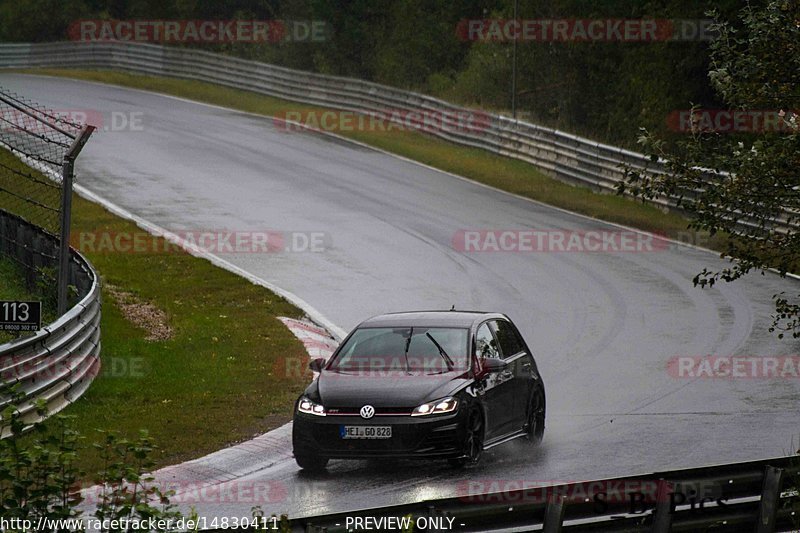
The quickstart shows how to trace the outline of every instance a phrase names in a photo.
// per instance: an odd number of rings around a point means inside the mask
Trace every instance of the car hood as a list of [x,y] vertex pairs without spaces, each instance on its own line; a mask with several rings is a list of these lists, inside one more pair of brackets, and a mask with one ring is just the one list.
[[375,407],[412,408],[420,404],[452,394],[468,381],[464,373],[456,371],[439,374],[406,374],[389,376],[369,374],[340,372],[327,370],[322,372],[314,383],[316,389],[315,394],[326,408],[358,408],[369,403]]

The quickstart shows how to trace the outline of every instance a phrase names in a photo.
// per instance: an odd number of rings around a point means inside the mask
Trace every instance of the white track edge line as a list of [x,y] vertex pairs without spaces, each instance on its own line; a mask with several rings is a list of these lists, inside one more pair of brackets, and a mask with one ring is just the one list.
[[154,235],[166,238],[182,247],[193,256],[209,260],[212,264],[242,277],[253,283],[264,287],[284,298],[305,312],[311,320],[317,323],[329,331],[340,341],[346,334],[343,329],[336,325],[310,304],[295,294],[278,286],[235,265],[215,254],[198,248],[179,236],[175,235],[158,225],[130,212],[118,205],[100,196],[81,185],[75,184],[74,189],[80,195],[99,204],[116,215],[133,222]]

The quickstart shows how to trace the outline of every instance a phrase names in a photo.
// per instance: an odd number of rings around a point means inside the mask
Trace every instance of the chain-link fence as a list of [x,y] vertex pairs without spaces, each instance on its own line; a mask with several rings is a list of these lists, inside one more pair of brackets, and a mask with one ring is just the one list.
[[39,245],[27,235],[20,234],[16,224],[6,224],[0,219],[0,254],[18,263],[26,275],[29,288],[40,293],[45,300],[54,302],[60,315],[67,309],[67,267],[72,181],[72,163],[94,128],[73,122],[66,117],[0,87],[0,209],[8,215],[19,217],[43,229],[67,245],[60,245],[60,249],[53,253],[52,247]]

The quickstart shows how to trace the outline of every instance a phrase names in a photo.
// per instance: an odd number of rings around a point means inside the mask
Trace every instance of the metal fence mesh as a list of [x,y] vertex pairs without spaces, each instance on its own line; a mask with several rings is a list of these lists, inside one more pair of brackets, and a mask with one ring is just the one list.
[[[0,209],[22,218],[31,223],[42,228],[55,237],[59,237],[63,219],[61,210],[63,189],[62,178],[62,167],[65,155],[83,127],[50,110],[12,92],[0,87]],[[57,256],[32,242],[28,242],[19,235],[0,226],[0,255],[17,262],[26,273],[28,285],[46,289],[46,296],[56,296]]]

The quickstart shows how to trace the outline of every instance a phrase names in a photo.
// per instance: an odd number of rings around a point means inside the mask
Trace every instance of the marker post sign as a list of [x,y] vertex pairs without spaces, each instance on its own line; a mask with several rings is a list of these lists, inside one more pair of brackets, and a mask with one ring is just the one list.
[[37,301],[0,301],[0,331],[23,332],[33,332],[38,331],[41,327],[41,302]]

